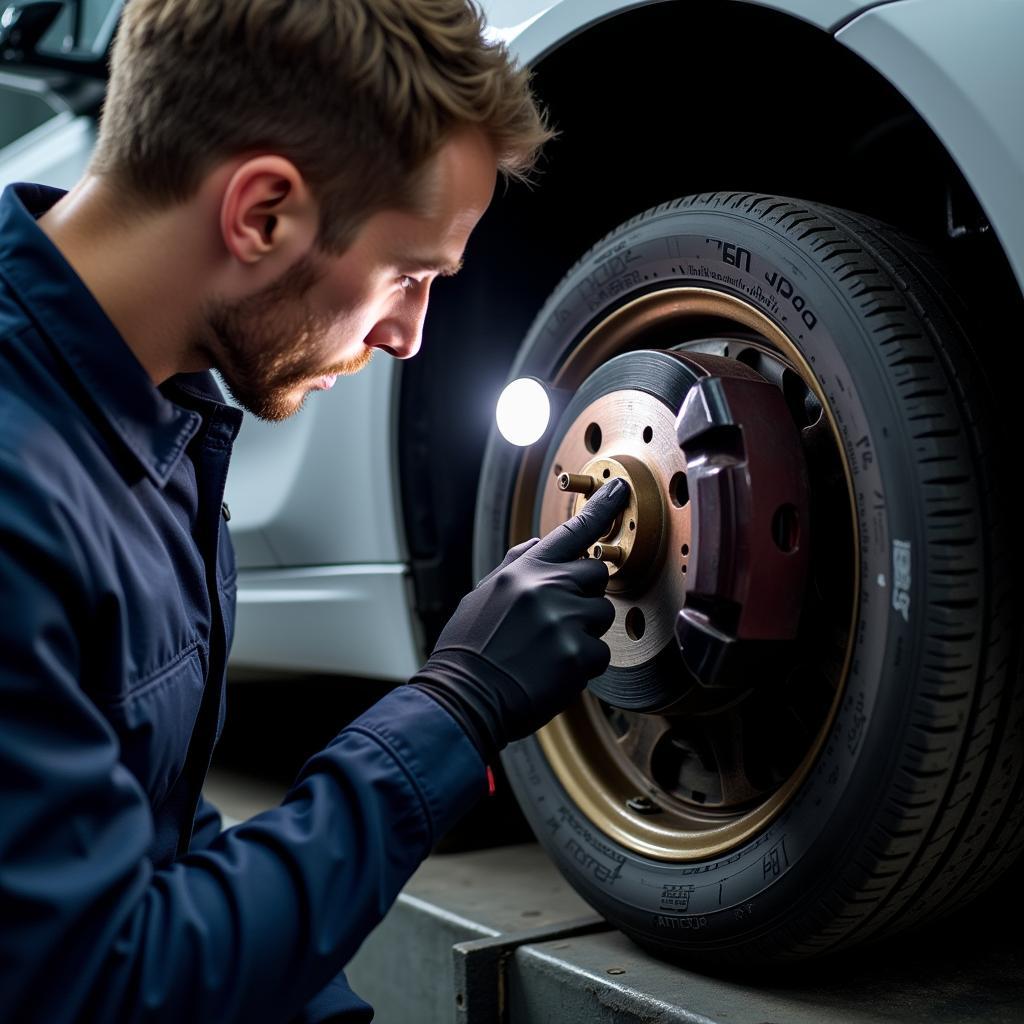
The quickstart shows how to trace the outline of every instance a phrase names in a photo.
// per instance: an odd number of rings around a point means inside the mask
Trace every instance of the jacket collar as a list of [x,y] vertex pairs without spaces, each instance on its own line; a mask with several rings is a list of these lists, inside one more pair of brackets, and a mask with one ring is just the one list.
[[[39,185],[20,184],[7,187],[0,198],[0,276],[41,334],[48,338],[81,382],[112,430],[157,486],[165,485],[189,441],[197,434],[203,422],[203,416],[168,399],[157,388],[89,290],[35,221],[64,195],[63,191]],[[211,373],[183,375],[193,393],[201,388],[207,401],[223,408],[225,417],[236,429],[242,414],[225,405]],[[173,392],[174,378],[163,386]]]

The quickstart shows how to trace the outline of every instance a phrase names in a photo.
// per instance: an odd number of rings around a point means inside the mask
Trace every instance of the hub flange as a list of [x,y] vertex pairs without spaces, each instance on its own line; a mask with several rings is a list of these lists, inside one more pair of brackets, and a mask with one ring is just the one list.
[[[664,512],[661,495],[655,475],[643,460],[628,454],[616,453],[606,457],[596,457],[586,464],[579,475],[594,480],[598,486],[617,478],[624,480],[630,487],[630,503],[610,529],[587,554],[607,561],[610,578],[617,578],[616,591],[629,580],[639,585],[651,569],[653,561],[658,552],[663,531]],[[573,514],[579,512],[588,496],[578,492],[573,507]]]

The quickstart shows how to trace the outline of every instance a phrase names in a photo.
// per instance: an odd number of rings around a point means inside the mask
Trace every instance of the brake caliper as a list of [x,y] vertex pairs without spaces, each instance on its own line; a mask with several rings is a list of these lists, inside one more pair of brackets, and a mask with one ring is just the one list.
[[705,688],[746,688],[775,673],[768,671],[790,659],[798,631],[809,563],[810,541],[809,490],[800,436],[780,389],[738,361],[702,354],[679,355],[701,375],[686,396],[676,423],[677,438],[686,457],[691,513],[691,558],[683,603],[675,623],[676,637],[686,666]]

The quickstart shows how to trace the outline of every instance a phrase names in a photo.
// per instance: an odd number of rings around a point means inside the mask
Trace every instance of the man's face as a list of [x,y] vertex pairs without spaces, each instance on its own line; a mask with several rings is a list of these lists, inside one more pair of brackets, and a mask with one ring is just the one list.
[[376,348],[398,358],[409,358],[419,350],[431,282],[438,276],[457,272],[468,237],[492,198],[496,175],[496,159],[486,140],[477,132],[464,132],[447,141],[435,158],[428,211],[422,214],[386,210],[367,219],[352,245],[339,257],[316,253],[301,258],[278,279],[255,294],[237,302],[209,306],[197,345],[208,352],[236,402],[261,419],[281,420],[299,411],[310,391],[330,389],[337,376],[355,373],[369,362]]

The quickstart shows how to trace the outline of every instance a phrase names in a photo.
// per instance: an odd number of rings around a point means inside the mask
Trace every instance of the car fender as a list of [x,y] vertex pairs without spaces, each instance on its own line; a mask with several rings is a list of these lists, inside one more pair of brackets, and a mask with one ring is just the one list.
[[[554,0],[485,0],[483,6],[488,22],[487,34],[493,39],[507,43],[512,54],[524,65],[533,64],[587,28],[621,13],[655,3],[672,2],[672,0]],[[879,5],[861,0],[746,0],[751,4],[764,7],[794,16],[830,33],[868,9]],[[897,0],[882,0],[884,4]]]
[[1024,5],[997,0],[973,0],[969,5],[956,0],[900,0],[864,13],[837,32],[836,39],[864,59],[901,92],[925,120],[958,165],[975,194],[1012,267],[1019,285],[1024,292],[1024,132],[1020,112],[1024,99],[1024,64],[1021,60],[1021,41],[1024,37]]

